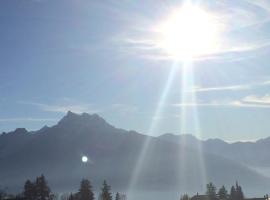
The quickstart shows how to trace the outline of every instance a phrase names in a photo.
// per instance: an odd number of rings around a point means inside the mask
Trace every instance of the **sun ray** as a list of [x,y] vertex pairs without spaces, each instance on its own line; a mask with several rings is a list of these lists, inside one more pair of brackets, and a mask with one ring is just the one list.
[[[154,113],[153,119],[148,131],[148,134],[153,135],[153,133],[155,133],[159,120],[163,112],[164,105],[174,79],[176,71],[178,67],[177,63],[174,63],[172,67],[171,68],[166,84],[162,93],[157,107]],[[130,181],[127,194],[128,194],[128,198],[132,200],[135,198],[133,194],[133,190],[135,189],[142,166],[145,159],[145,155],[148,149],[149,143],[151,139],[151,137],[147,137],[147,138],[144,142],[143,147],[141,150],[140,155],[138,159]]]
[[[182,104],[190,103],[196,105],[197,100],[195,92],[184,92],[189,90],[194,87],[193,68],[192,62],[184,62],[182,69],[182,72],[181,103]],[[200,124],[198,115],[198,111],[196,106],[191,107],[187,107],[183,106],[185,107],[181,107],[181,134],[188,133],[191,127],[193,127],[192,131],[195,133],[198,138],[201,138]],[[203,150],[200,143],[197,144],[196,159],[199,163],[199,172],[201,183],[201,188],[202,190],[207,181],[207,176],[205,168],[205,163],[203,155]],[[185,159],[191,159],[186,157],[185,149],[186,145],[185,137],[184,136],[180,146],[180,154],[182,159],[180,165],[179,176],[184,178],[184,174],[187,169]],[[186,180],[181,179],[181,186],[185,187]],[[190,121],[186,120],[189,119]]]
[[[179,61],[184,61],[182,67],[181,104],[190,103],[196,104],[196,97],[195,93],[188,93],[184,91],[191,91],[194,86],[192,65],[192,61],[194,58],[207,55],[217,51],[219,40],[218,34],[219,30],[214,17],[206,11],[189,3],[187,3],[179,9],[172,13],[168,19],[159,26],[157,31],[159,32],[161,36],[156,45],[161,49],[163,49],[174,61],[167,81],[152,120],[149,129],[148,134],[153,135],[156,129],[163,111],[163,107],[171,87],[176,70],[179,69]],[[188,107],[182,107],[181,112],[181,123],[180,133],[187,133],[191,124],[195,133],[200,137],[200,126],[197,107],[193,107],[191,113],[187,112]],[[130,199],[133,199],[132,190],[136,188],[136,184],[144,163],[146,154],[148,150],[151,137],[149,137],[145,140],[131,178],[128,190],[128,195]],[[197,152],[197,159],[199,163],[200,178],[203,186],[205,184],[207,177],[206,178],[205,164],[201,145],[198,143]],[[180,164],[179,175],[182,179],[180,182],[181,185],[185,185],[184,174],[187,169],[186,162],[182,160]],[[187,161],[185,149],[186,145],[184,140],[180,146],[179,159],[181,158]],[[192,119],[191,122],[186,121],[191,114]]]

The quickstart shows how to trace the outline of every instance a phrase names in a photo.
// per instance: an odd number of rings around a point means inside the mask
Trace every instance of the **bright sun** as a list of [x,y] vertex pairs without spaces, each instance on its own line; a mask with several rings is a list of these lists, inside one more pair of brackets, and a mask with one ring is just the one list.
[[160,36],[158,40],[157,44],[161,49],[165,50],[168,55],[174,59],[182,60],[189,59],[193,59],[198,57],[205,56],[215,53],[217,51],[219,42],[219,27],[217,22],[215,16],[204,10],[196,6],[188,4],[183,6],[179,9],[174,12],[162,23],[158,27],[158,32]]

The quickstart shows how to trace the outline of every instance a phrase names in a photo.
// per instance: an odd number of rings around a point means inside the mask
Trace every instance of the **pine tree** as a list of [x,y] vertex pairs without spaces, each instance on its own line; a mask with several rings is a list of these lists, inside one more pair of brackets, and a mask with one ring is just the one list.
[[209,198],[210,200],[214,200],[216,197],[216,188],[212,182],[211,181],[208,185],[207,183],[207,189],[206,194]]
[[5,199],[6,195],[5,191],[1,189],[0,190],[0,200],[1,200]]
[[40,175],[42,176],[36,178],[35,189],[36,193],[35,191],[35,200],[50,200],[51,195],[50,192],[50,188],[48,186],[45,178],[44,175]]
[[117,191],[115,198],[115,200],[120,200],[121,198],[119,193]]
[[187,194],[183,194],[185,195],[181,196],[180,200],[189,200],[190,199],[188,195]]
[[79,200],[94,200],[94,193],[93,193],[91,184],[89,180],[85,179],[84,178],[81,182],[81,183],[78,196],[79,196]]
[[107,184],[105,180],[104,179],[103,186],[101,189],[100,200],[112,200],[112,195],[110,191],[111,187]]
[[71,193],[69,197],[68,196],[68,200],[75,200],[75,199],[72,193]]
[[243,200],[244,198],[244,196],[241,186],[238,185],[238,182],[236,182],[236,200]]
[[228,193],[224,185],[223,185],[220,189],[218,193],[219,199],[224,200],[228,198]]
[[237,197],[236,190],[234,186],[231,187],[230,196],[230,200],[236,200]]
[[25,183],[24,188],[23,195],[25,199],[30,200],[34,200],[36,196],[35,186],[34,182],[33,184],[30,180],[27,180]]

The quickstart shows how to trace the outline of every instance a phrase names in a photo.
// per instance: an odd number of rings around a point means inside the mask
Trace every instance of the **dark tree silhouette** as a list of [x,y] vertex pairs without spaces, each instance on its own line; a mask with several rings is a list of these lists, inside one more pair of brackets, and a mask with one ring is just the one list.
[[24,188],[23,195],[25,199],[30,200],[35,200],[36,196],[36,188],[34,183],[33,183],[29,180],[28,179],[25,183]]
[[228,199],[228,192],[225,187],[224,185],[219,189],[218,194],[219,199],[223,200]]
[[117,191],[115,198],[115,200],[120,200],[121,198],[119,193]]
[[231,187],[230,196],[230,200],[236,200],[236,191],[234,186]]
[[236,199],[239,200],[243,200],[244,198],[244,196],[241,186],[238,185],[238,182],[236,182]]
[[35,200],[50,200],[51,198],[50,188],[48,186],[45,178],[44,175],[40,175],[42,176],[36,178],[35,189]]
[[216,188],[212,182],[211,182],[209,183],[208,183],[206,187],[207,187],[206,195],[208,196],[210,200],[212,200],[216,199]]
[[75,200],[75,198],[73,194],[71,193],[69,197],[68,196],[68,200]]
[[85,179],[84,178],[81,182],[81,183],[78,195],[79,199],[80,200],[94,200],[94,194],[92,190],[92,186],[89,180]]
[[112,200],[112,196],[111,191],[110,193],[111,187],[106,183],[106,179],[105,181],[104,179],[103,186],[101,189],[100,200]]
[[37,177],[35,182],[34,183],[29,180],[26,181],[24,186],[24,190],[22,194],[23,194],[23,198],[29,200],[50,200],[52,199],[52,195],[48,186],[45,178],[44,175],[39,176],[41,177]]
[[230,200],[244,200],[244,196],[241,186],[238,185],[238,183],[237,181],[235,186],[232,186],[230,194]]
[[189,200],[190,199],[188,195],[187,194],[183,194],[185,195],[181,196],[180,200]]
[[0,190],[0,200],[1,200],[5,199],[6,195],[5,191],[1,189]]

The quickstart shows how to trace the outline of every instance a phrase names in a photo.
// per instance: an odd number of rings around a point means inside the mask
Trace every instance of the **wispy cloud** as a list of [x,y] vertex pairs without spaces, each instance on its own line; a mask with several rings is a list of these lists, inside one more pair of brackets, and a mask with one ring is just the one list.
[[268,103],[269,104],[264,104],[252,103],[246,102],[243,100],[239,100],[241,101],[233,101],[228,105],[234,107],[238,107],[253,108],[270,108],[270,104]]
[[216,101],[213,101],[209,102],[200,102],[188,103],[184,103],[172,104],[172,106],[179,107],[216,107],[227,106],[231,106],[233,105],[232,102],[228,102]]
[[232,91],[243,90],[250,89],[250,85],[232,85],[230,86],[213,87],[196,87],[191,91],[196,92],[204,92],[219,91],[225,91],[227,90]]
[[255,82],[247,84],[231,85],[227,86],[211,87],[202,87],[198,86],[193,88],[191,91],[192,92],[203,92],[220,91],[233,91],[246,90],[255,88],[259,86],[263,86],[270,85],[270,80],[267,80],[263,81]]
[[251,95],[244,97],[240,99],[234,100],[225,100],[227,101],[222,100],[218,100],[207,102],[202,102],[186,103],[172,104],[172,106],[179,107],[223,107],[248,108],[270,108],[270,96],[268,93],[267,95],[261,96]]
[[[243,28],[248,27],[261,25],[268,22],[270,19],[270,2],[267,0],[255,0],[257,1],[249,0],[245,0],[239,5],[233,5],[227,8],[225,13],[223,14],[227,17],[224,19],[234,22],[234,26],[239,29],[239,28]],[[229,4],[224,4],[225,6]]]
[[[215,16],[217,23],[221,28],[219,47],[215,51],[205,55],[197,56],[194,60],[220,60],[232,61],[245,59],[251,56],[255,56],[254,51],[258,52],[263,51],[270,46],[270,37],[264,30],[266,25],[270,20],[270,2],[266,0],[261,0],[255,1],[249,0],[245,0],[240,3],[236,3],[233,1],[222,1],[218,3],[213,3],[210,10]],[[131,25],[130,30],[126,29],[124,34],[123,34],[118,38],[116,38],[117,43],[122,45],[121,51],[148,59],[161,60],[169,60],[174,59],[169,55],[158,45],[162,39],[162,37],[158,31],[153,27],[160,22],[158,21],[149,21],[149,19],[145,19],[148,23],[142,22],[141,26],[136,23],[137,28]],[[261,31],[260,39],[257,37],[258,31]],[[164,13],[160,16],[164,17]],[[168,10],[163,11],[168,13]],[[205,6],[207,8],[207,2]]]
[[38,103],[34,102],[20,101],[19,103],[23,104],[36,106],[40,108],[40,109],[44,111],[51,112],[65,113],[69,111],[75,112],[77,113],[81,113],[85,112],[94,113],[101,112],[98,110],[93,108],[93,104],[87,104],[83,103],[77,104],[67,104],[65,103],[60,105],[60,104],[51,104]]
[[60,104],[49,104],[33,102],[25,101],[21,101],[17,103],[35,106],[42,110],[43,111],[49,112],[66,113],[70,111],[77,113],[84,113],[82,112],[91,113],[104,113],[102,114],[114,113],[122,115],[130,114],[135,113],[138,111],[138,107],[134,105],[125,104],[121,103],[118,103],[106,106],[101,106],[103,107],[94,104],[80,103],[73,104],[71,103],[66,103],[68,102],[72,102],[72,100],[70,99],[64,99],[64,103]]
[[264,105],[269,105],[270,107],[270,96],[268,93],[267,95],[261,96],[251,95],[246,97],[242,99],[242,103],[243,102],[247,104],[251,104]]

